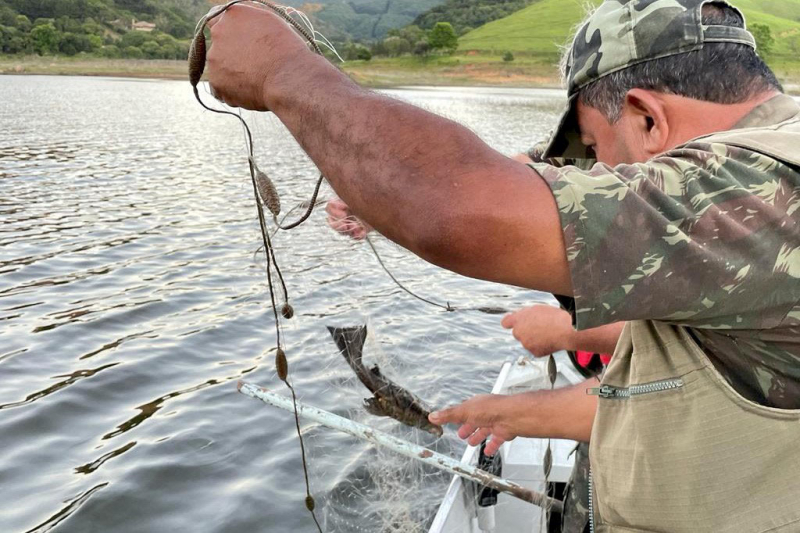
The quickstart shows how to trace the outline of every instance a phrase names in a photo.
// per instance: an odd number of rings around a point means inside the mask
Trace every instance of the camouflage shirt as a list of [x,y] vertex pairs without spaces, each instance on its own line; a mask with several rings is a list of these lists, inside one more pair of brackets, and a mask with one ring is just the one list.
[[[578,329],[587,329],[618,321],[659,320],[687,327],[717,369],[742,396],[767,406],[800,409],[800,168],[751,150],[698,139],[654,158],[645,163],[612,167],[598,163],[589,170],[537,162],[531,165],[549,184],[559,209],[577,305]],[[756,108],[734,127],[747,128],[774,125],[800,115],[800,106],[791,98],[781,94]]]

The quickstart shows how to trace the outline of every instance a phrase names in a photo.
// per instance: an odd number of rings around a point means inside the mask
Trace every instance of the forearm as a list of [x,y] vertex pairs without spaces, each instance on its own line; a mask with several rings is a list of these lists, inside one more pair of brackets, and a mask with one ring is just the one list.
[[510,414],[507,418],[517,424],[516,434],[523,437],[556,438],[588,442],[590,437],[597,407],[597,397],[586,393],[588,388],[597,386],[599,380],[593,379],[574,386],[552,390],[540,390],[506,397]]
[[[518,281],[502,277],[505,268],[491,268],[492,262],[501,260],[503,253],[530,239],[516,221],[506,217],[507,213],[519,212],[524,204],[535,219],[533,194],[540,193],[553,203],[549,189],[529,168],[493,150],[463,126],[415,107],[358,87],[328,62],[316,56],[299,57],[298,64],[286,65],[290,72],[278,72],[270,79],[287,80],[284,87],[279,81],[270,85],[265,93],[268,106],[283,122],[322,171],[338,194],[356,214],[385,236],[432,262],[464,274],[513,283]],[[492,239],[481,238],[483,234],[492,234]],[[490,177],[492,186],[486,187]]]
[[569,342],[567,349],[575,351],[578,350],[606,354],[613,354],[616,348],[617,343],[626,322],[619,322],[604,326],[580,331],[574,331]]
[[[470,132],[459,125],[406,104],[358,87],[324,59],[314,56],[303,56],[300,65],[291,65],[292,74],[275,78],[293,78],[284,91],[279,83],[267,89],[268,104],[320,168],[337,193],[360,217],[392,240],[417,252],[433,239],[431,229],[443,225],[438,219],[446,219],[449,205],[457,202],[458,189],[466,185],[470,173],[493,158],[493,153]],[[293,89],[298,85],[304,87],[303,92]]]

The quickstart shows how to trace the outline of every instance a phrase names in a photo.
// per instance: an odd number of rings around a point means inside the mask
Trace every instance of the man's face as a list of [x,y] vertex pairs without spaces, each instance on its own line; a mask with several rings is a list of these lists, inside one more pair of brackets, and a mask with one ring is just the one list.
[[648,161],[649,155],[643,148],[640,128],[635,127],[636,118],[624,112],[619,120],[615,123],[611,124],[601,112],[595,108],[586,105],[579,101],[577,108],[577,113],[582,142],[593,149],[599,162],[614,166],[624,163],[629,164]]

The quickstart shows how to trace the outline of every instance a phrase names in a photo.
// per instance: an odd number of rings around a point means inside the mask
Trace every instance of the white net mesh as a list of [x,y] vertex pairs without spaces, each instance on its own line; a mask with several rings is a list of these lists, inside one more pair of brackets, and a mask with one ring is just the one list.
[[[361,402],[372,395],[355,376],[323,326],[347,327],[367,324],[370,334],[363,354],[366,366],[378,365],[385,376],[416,394],[433,408],[461,401],[474,394],[489,392],[504,359],[525,353],[499,324],[501,317],[473,311],[450,313],[418,301],[401,290],[383,271],[368,246],[334,234],[326,225],[323,205],[302,228],[275,235],[274,246],[299,317],[283,323],[290,363],[290,377],[302,401],[453,457],[460,457],[465,445],[449,429],[441,439],[390,419],[371,416]],[[301,421],[307,454],[312,492],[316,499],[317,511],[326,532],[426,532],[452,477],[441,471],[315,424]],[[456,307],[496,306],[511,309],[550,300],[550,296],[468,279],[437,269],[376,235],[374,243],[386,265],[404,285],[425,298]],[[318,174],[316,168],[272,114],[244,114],[252,129],[258,166],[274,179],[286,209],[308,199]],[[520,132],[495,130],[493,125],[486,134],[497,134],[507,152],[521,151],[531,144]],[[473,115],[474,110],[424,95],[414,102],[441,112],[440,106],[445,106],[459,118]],[[302,473],[298,452],[290,467],[297,473],[286,490],[302,493]],[[289,414],[281,443],[288,447],[298,447]],[[490,95],[480,95],[479,105],[495,106]],[[275,375],[257,377],[268,385],[277,383]],[[332,191],[325,185],[320,197],[332,197]],[[256,260],[263,270],[263,254]]]

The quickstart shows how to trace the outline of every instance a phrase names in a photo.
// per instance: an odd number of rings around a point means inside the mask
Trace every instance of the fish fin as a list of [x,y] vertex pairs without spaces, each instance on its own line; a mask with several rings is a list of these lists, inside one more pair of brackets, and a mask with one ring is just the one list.
[[379,365],[373,365],[373,367],[369,369],[370,374],[377,378],[378,379],[386,380],[385,376],[383,375],[378,366]]

